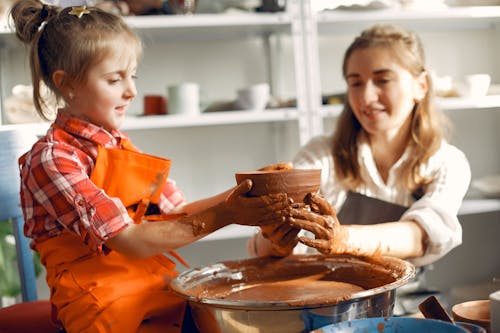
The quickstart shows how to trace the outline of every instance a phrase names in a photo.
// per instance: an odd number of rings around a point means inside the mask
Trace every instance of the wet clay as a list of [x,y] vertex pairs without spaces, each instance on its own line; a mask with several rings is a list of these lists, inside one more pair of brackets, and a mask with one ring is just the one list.
[[364,288],[353,284],[343,282],[324,280],[325,274],[317,275],[285,280],[262,282],[247,283],[240,286],[223,285],[201,294],[201,297],[217,298],[234,301],[253,302],[264,302],[301,303],[306,303],[311,300],[317,302],[326,303],[332,299],[340,300],[346,299],[353,293],[365,290]]
[[306,194],[311,192],[315,193],[319,190],[321,179],[321,169],[282,169],[280,170],[250,171],[251,172],[239,172],[235,174],[237,184],[241,183],[244,179],[251,179],[253,184],[252,188],[248,194],[250,196],[259,196],[274,193],[286,193],[296,202],[302,202]]
[[292,256],[282,259],[274,259],[267,257],[225,262],[228,271],[213,271],[210,279],[203,279],[205,283],[190,290],[190,294],[199,300],[208,299],[216,299],[246,303],[250,302],[283,303],[290,305],[299,306],[323,304],[335,304],[353,297],[356,293],[390,284],[408,273],[405,265],[400,262],[385,258],[364,258],[334,255],[336,256],[309,255],[311,256]]

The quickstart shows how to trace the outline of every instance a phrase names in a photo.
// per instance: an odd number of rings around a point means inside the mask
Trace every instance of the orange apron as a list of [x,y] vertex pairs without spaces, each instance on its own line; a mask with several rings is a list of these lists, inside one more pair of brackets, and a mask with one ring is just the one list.
[[[101,255],[89,249],[77,235],[68,231],[59,236],[35,245],[47,270],[47,282],[51,290],[51,300],[57,320],[67,332],[129,332],[154,331],[146,327],[148,318],[161,317],[165,326],[160,328],[163,333],[180,333],[186,304],[168,288],[169,281],[179,273],[175,269],[175,263],[162,254],[143,259],[130,258],[113,250],[107,255]],[[100,146],[95,167],[90,178],[97,186],[101,188],[111,197],[119,197],[136,223],[141,223],[149,203],[158,203],[162,188],[169,171],[171,161],[139,153],[129,142],[122,142],[125,149],[107,149]]]

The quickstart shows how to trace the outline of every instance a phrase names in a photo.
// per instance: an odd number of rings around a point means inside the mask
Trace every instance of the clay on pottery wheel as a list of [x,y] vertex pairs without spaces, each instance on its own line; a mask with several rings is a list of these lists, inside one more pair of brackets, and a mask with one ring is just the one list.
[[404,284],[415,275],[415,269],[411,264],[400,259],[389,257],[359,257],[344,255],[311,255],[293,255],[283,258],[263,257],[221,262],[204,267],[192,269],[182,273],[172,281],[171,287],[179,296],[189,301],[195,321],[201,333],[244,333],[273,332],[302,333],[335,322],[351,318],[382,317],[391,315],[396,288]]
[[251,196],[257,196],[275,193],[286,193],[297,202],[302,202],[306,194],[312,192],[316,192],[319,190],[321,178],[321,169],[288,169],[285,170],[251,171],[247,172],[239,172],[235,174],[236,181],[239,185],[244,179],[251,179],[253,183],[252,189],[247,194]]
[[398,259],[386,257],[358,257],[338,255],[327,256],[319,255],[292,255],[281,259],[269,257],[261,257],[242,260],[226,261],[209,269],[198,271],[194,270],[191,274],[191,281],[182,287],[184,296],[188,296],[198,300],[218,300],[231,303],[278,303],[296,306],[326,304],[336,304],[371,289],[383,288],[395,282],[403,277],[407,278],[414,271],[408,263]]

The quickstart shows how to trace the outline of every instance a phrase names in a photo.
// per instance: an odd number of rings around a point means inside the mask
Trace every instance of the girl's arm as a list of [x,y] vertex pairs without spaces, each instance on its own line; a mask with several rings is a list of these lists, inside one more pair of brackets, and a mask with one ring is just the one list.
[[114,237],[106,241],[106,246],[130,256],[139,257],[146,257],[176,249],[188,244],[221,228],[230,224],[253,225],[257,226],[283,222],[288,215],[290,208],[290,203],[285,193],[258,197],[247,197],[243,194],[249,191],[252,185],[250,179],[228,191],[212,197],[185,205],[175,212],[172,220],[144,223],[136,225],[130,225]]

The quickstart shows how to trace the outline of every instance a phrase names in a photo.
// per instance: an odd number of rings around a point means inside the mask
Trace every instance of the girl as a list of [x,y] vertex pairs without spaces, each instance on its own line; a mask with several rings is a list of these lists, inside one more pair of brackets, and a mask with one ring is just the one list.
[[[253,186],[250,181],[224,193],[189,204],[184,204],[184,196],[167,177],[171,161],[140,153],[119,129],[128,106],[137,93],[134,80],[141,49],[140,40],[119,17],[95,8],[78,7],[62,8],[45,5],[35,0],[16,1],[11,13],[17,36],[30,46],[30,61],[34,91],[34,101],[38,112],[44,117],[48,116],[41,88],[42,82],[51,90],[62,104],[50,129],[21,159],[21,199],[25,222],[25,234],[33,239],[32,246],[40,255],[47,272],[47,281],[50,288],[54,319],[67,332],[135,332],[148,326],[144,319],[160,317],[165,324],[161,332],[181,332],[185,307],[184,301],[174,295],[168,288],[169,280],[176,276],[175,264],[163,254],[190,243],[220,228],[232,223],[251,225],[280,222],[287,216],[290,204],[285,194],[248,198],[243,195]],[[157,221],[153,223],[143,223],[143,219]]]
[[[308,251],[303,245],[294,248],[298,241],[325,253],[347,253],[365,255],[382,254],[408,259],[418,266],[428,265],[442,257],[461,243],[461,227],[457,217],[458,210],[468,188],[471,176],[469,164],[463,153],[444,140],[444,116],[434,108],[432,101],[432,86],[421,43],[416,34],[393,25],[377,25],[361,33],[346,50],[343,63],[343,74],[348,86],[345,106],[333,135],[314,138],[298,152],[293,165],[298,168],[322,168],[321,196],[309,197],[313,212],[302,211],[299,218],[291,218],[291,225],[279,224],[261,227],[263,231],[248,242],[252,255],[287,255],[295,248],[295,252]],[[314,239],[305,235],[296,238],[300,227],[313,233]],[[338,222],[334,210],[339,211]]]

